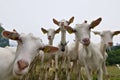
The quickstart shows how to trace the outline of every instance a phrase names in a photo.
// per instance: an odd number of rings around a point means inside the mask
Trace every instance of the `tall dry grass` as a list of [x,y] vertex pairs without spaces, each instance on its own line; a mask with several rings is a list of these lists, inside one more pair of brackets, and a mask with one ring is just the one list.
[[[24,77],[19,80],[44,80],[45,76],[45,68],[41,67],[41,63],[39,58],[37,56],[32,63],[29,71],[28,74],[24,75],[26,76],[22,76]],[[115,66],[107,66],[108,71],[110,78],[110,80],[120,80],[120,70]],[[59,77],[58,75],[59,79],[60,80],[67,80],[66,77],[66,71],[64,71],[60,69],[58,71]],[[48,75],[48,79],[46,80],[54,80],[55,70],[54,68],[50,68]],[[75,71],[71,71],[71,80],[77,80],[77,76]],[[82,72],[83,76],[81,77],[85,78],[82,80],[87,80],[85,74],[84,69]],[[96,77],[96,75],[92,75],[94,76],[93,79],[93,80],[97,80]]]

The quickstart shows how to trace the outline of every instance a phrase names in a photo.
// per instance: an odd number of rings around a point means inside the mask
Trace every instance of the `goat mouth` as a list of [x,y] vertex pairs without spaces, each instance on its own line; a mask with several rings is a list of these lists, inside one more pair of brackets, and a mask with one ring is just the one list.
[[109,47],[112,47],[113,45],[114,44],[109,44]]
[[48,38],[48,40],[51,40],[51,38]]
[[113,45],[109,45],[109,44],[105,47],[108,49],[112,48]]
[[14,71],[17,76],[22,76],[22,74]]
[[83,43],[83,45],[87,46],[91,43],[89,42],[85,42],[87,43]]

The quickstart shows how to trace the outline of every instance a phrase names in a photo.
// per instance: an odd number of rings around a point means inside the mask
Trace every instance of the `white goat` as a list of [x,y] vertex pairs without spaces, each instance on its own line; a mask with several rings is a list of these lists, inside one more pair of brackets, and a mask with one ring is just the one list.
[[[81,46],[81,45],[77,39],[75,35],[75,39],[74,42],[68,45],[68,55],[67,53],[68,66],[69,70],[72,69],[73,69],[74,72],[75,70],[76,75],[78,71],[78,51],[80,50]],[[72,66],[71,64],[72,62]],[[77,75],[77,76],[78,76],[79,75]]]
[[21,77],[27,73],[29,69],[31,63],[35,56],[37,56],[39,52],[39,50],[41,50],[45,52],[55,52],[59,49],[57,47],[47,46],[45,46],[41,40],[41,39],[38,38],[33,36],[32,34],[24,35],[26,34],[20,34],[13,32],[7,31],[3,31],[2,34],[3,37],[8,38],[14,40],[16,40],[18,43],[16,51],[14,49],[6,48],[0,48],[0,60],[1,58],[0,63],[0,80],[14,80],[11,78],[15,77],[19,77],[17,78]]
[[13,78],[13,75],[11,75],[12,73],[12,67],[15,56],[15,53],[11,52],[12,51],[6,48],[1,48],[0,46],[0,60],[1,58],[0,63],[0,80],[9,80]]
[[120,31],[113,31],[113,32],[109,30],[105,30],[107,31],[101,31],[103,32],[98,31],[94,31],[92,32],[96,35],[100,35],[101,39],[101,41],[98,45],[101,51],[104,58],[104,62],[102,67],[103,69],[103,71],[106,77],[106,79],[109,78],[109,77],[106,65],[106,60],[108,56],[106,52],[106,49],[112,47],[113,43],[113,36],[118,35],[116,34],[120,34]]
[[[53,45],[53,42],[55,35],[59,33],[60,32],[60,28],[56,29],[56,30],[51,28],[49,29],[41,28],[41,31],[45,34],[47,34],[47,36],[49,43],[47,44],[52,45]],[[43,67],[43,62],[46,61],[47,65],[46,66],[45,79],[46,80],[47,80],[48,71],[49,69],[47,68],[50,68],[50,62],[53,68],[53,66],[54,62],[53,64],[51,60],[53,59],[51,58],[55,58],[55,54],[53,53],[54,54],[50,53],[52,54],[47,53],[45,54],[43,54],[42,57],[42,65]]]
[[[56,59],[55,63],[57,64],[56,67],[57,70],[58,68],[58,58],[63,58],[61,59],[62,65],[62,69],[66,68],[65,67],[65,64],[68,51],[67,47],[66,36],[66,28],[65,30],[64,26],[68,26],[74,21],[74,17],[72,17],[68,20],[70,21],[68,21],[64,19],[60,21],[58,21],[55,19],[53,19],[53,22],[57,25],[58,25],[61,31],[61,40],[59,45],[58,43],[59,51],[56,55]],[[67,80],[69,80],[70,74],[69,76],[69,71],[68,73]]]
[[84,23],[80,24],[76,24],[75,28],[73,30],[73,28],[69,26],[65,26],[66,30],[70,33],[75,33],[75,35],[80,43],[82,44],[81,48],[78,54],[78,60],[80,68],[80,70],[82,66],[86,68],[85,69],[87,76],[88,80],[92,80],[92,76],[91,71],[97,71],[98,80],[103,80],[102,75],[102,69],[103,57],[101,52],[97,46],[93,44],[90,40],[90,32],[92,31],[89,31],[100,23],[102,19],[100,18],[98,18],[98,19],[94,21],[90,24],[88,24],[86,20]]
[[56,30],[51,28],[49,29],[41,28],[41,30],[45,35],[47,32],[47,37],[49,41],[49,45],[53,45],[53,41],[56,34],[60,32],[60,28],[56,29]]
[[[47,32],[47,36],[49,43],[49,45],[53,45],[53,42],[55,35],[59,33],[60,32],[60,28],[56,29],[56,30],[51,28],[49,29],[41,28],[41,30],[45,35]],[[48,54],[47,56],[45,53],[44,57],[46,55],[47,58]],[[49,60],[49,59],[48,58],[48,60]]]

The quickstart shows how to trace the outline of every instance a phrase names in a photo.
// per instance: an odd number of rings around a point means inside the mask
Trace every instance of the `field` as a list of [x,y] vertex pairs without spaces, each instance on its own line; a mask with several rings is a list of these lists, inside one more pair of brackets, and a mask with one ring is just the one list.
[[[33,71],[29,71],[33,73],[30,73],[25,76],[24,77],[22,80],[44,80],[45,74],[45,70],[43,68],[39,68],[41,67],[37,65],[37,67],[33,69],[31,70]],[[120,80],[120,70],[115,66],[107,66],[108,72],[109,72],[110,80]],[[67,80],[66,77],[65,72],[61,72],[61,70],[58,70],[59,78],[59,80]],[[54,80],[54,70],[50,72],[49,71],[48,78],[47,80]],[[71,80],[76,80],[76,76],[74,72],[72,72],[71,75]],[[87,80],[83,72],[83,75],[84,79],[82,80]],[[95,75],[94,74],[94,79],[92,80],[97,80]]]
[[108,66],[107,69],[108,67],[108,71],[110,76],[110,80],[120,80],[120,70],[115,66]]

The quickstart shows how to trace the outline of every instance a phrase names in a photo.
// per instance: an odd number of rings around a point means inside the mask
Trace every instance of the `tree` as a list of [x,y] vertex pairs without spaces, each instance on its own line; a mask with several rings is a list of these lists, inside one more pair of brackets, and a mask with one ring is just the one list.
[[107,52],[108,53],[107,64],[109,65],[120,64],[120,46],[114,46],[110,49],[112,50]]
[[0,47],[10,46],[9,45],[9,40],[2,37],[1,33],[4,29],[0,24]]

